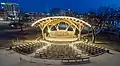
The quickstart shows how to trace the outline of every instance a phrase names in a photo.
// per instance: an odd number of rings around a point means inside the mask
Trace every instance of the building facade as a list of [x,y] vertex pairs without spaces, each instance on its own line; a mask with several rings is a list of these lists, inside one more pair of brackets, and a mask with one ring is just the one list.
[[5,11],[6,11],[9,16],[12,16],[12,18],[17,18],[18,15],[20,11],[19,6],[19,4],[15,3],[1,3],[1,8]]

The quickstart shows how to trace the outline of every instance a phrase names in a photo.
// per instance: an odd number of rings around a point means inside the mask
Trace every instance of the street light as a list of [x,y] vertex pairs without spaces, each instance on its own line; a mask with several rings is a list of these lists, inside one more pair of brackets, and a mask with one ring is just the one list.
[[3,5],[5,5],[5,3],[0,3]]

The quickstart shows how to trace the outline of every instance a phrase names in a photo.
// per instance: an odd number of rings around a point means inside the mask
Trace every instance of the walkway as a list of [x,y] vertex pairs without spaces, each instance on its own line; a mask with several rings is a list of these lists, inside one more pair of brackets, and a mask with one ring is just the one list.
[[[119,66],[120,64],[120,58],[119,60],[120,56],[120,53],[115,51],[111,51],[113,50],[110,51],[114,54],[105,54],[95,57],[93,57],[89,60],[91,60],[91,62],[86,64],[77,64],[73,65],[75,64],[69,65],[64,65],[59,61],[61,60],[54,60],[40,59],[34,59],[33,62],[29,62],[29,61],[22,59],[24,60],[19,61],[19,59],[21,55],[20,55],[17,53],[11,53],[10,55],[10,52],[3,49],[0,49],[0,63],[1,65],[0,66]],[[26,58],[29,59],[31,58]],[[35,60],[35,64],[34,62]]]

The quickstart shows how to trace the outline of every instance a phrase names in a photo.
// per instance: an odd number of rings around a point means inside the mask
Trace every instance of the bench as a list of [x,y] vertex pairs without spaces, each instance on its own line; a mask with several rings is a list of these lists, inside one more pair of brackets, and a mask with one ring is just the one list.
[[78,61],[82,62],[86,61],[90,61],[90,57],[88,56],[84,56],[82,57],[69,58],[64,58],[60,61],[63,63],[68,63],[72,61],[73,62],[78,62]]

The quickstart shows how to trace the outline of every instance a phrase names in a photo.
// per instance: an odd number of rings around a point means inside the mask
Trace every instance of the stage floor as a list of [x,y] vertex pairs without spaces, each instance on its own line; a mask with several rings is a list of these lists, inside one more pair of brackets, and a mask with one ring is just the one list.
[[64,42],[69,41],[67,42],[71,41],[69,42],[74,41],[78,40],[78,38],[58,38],[46,37],[45,39],[48,41],[64,41],[62,42],[66,41]]

